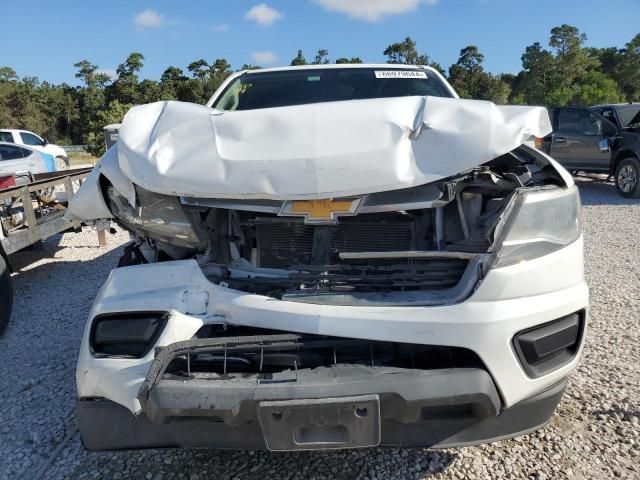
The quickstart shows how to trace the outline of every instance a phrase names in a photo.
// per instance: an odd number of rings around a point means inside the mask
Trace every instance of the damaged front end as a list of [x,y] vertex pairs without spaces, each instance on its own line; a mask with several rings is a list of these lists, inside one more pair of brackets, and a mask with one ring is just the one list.
[[570,177],[549,158],[521,144],[530,135],[544,136],[551,128],[546,110],[534,107],[498,107],[491,103],[448,98],[411,96],[334,102],[241,111],[224,111],[176,102],[161,102],[132,109],[125,119],[118,144],[106,153],[85,190],[70,207],[71,213],[85,220],[110,217],[132,233],[135,241],[127,247],[120,266],[171,260],[196,259],[209,281],[230,289],[286,301],[334,305],[435,305],[462,302],[497,260],[506,224],[530,192],[571,187]]
[[[550,128],[541,108],[497,107],[486,102],[412,97],[400,99],[361,100],[237,112],[168,103],[139,107],[128,114],[118,144],[107,152],[70,207],[71,214],[88,221],[110,218],[132,234],[119,266],[114,270],[94,305],[84,338],[77,369],[79,425],[85,445],[91,449],[173,446],[294,450],[366,447],[378,445],[447,447],[508,437],[543,426],[555,409],[579,354],[585,329],[587,293],[582,270],[582,250],[578,192],[569,175],[548,156],[521,144],[528,135],[544,136]],[[363,121],[367,129],[351,128]]]
[[556,171],[524,150],[517,150],[465,173],[419,187],[322,201],[237,200],[178,197],[151,192],[135,185],[136,208],[103,176],[102,185],[106,204],[117,222],[134,234],[136,240],[125,252],[121,265],[191,258],[196,258],[206,276],[214,283],[232,289],[288,301],[340,305],[372,305],[378,303],[397,305],[432,305],[456,303],[468,297],[484,274],[495,262],[502,232],[510,214],[527,192],[558,188],[564,183]]

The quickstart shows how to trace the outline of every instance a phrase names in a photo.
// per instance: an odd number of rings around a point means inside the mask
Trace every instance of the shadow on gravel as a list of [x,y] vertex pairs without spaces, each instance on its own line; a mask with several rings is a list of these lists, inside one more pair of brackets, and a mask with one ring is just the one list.
[[579,188],[581,196],[582,204],[587,206],[592,205],[635,205],[640,204],[640,199],[630,199],[622,197],[617,191],[613,181],[607,181],[605,175],[593,176],[580,176],[575,178],[576,184]]
[[[8,480],[29,478],[48,458],[70,431],[66,422],[73,419],[72,410],[75,393],[74,371],[80,341],[88,313],[99,289],[118,260],[121,250],[114,242],[108,249],[93,249],[87,254],[93,237],[71,239],[58,236],[48,240],[41,251],[23,251],[11,256],[16,272],[12,277],[15,295],[13,314],[6,331],[0,342],[0,362],[4,375],[0,375],[0,401],[3,405],[0,420],[0,479]],[[39,478],[60,478],[43,475]],[[59,254],[60,249],[66,251],[64,255]]]
[[10,258],[13,271],[18,273],[32,264],[41,260],[51,259],[62,250],[80,248],[92,248],[99,249],[96,236],[96,244],[84,245],[61,245],[60,243],[65,233],[61,233],[48,238],[42,243],[33,245],[11,255]]
[[[273,453],[262,451],[180,450],[173,449],[104,453],[87,453],[83,466],[73,475],[102,478],[153,479],[157,478],[168,479],[178,478],[263,480],[267,478],[272,479],[364,479],[406,478],[425,479],[445,472],[458,457],[457,453],[416,449],[378,448],[358,450],[326,452]],[[87,463],[92,465],[90,473],[84,469]]]
[[[0,346],[0,353],[7,347],[7,343],[15,340],[23,343],[23,347],[32,348],[37,344],[37,338],[48,333],[42,329],[43,318],[49,318],[46,323],[50,328],[56,319],[64,319],[64,330],[74,337],[73,341],[79,345],[85,320],[99,288],[103,284],[112,268],[116,268],[121,251],[120,247],[98,250],[102,253],[88,260],[52,260],[59,250],[94,248],[93,246],[71,245],[59,245],[61,235],[47,239],[42,249],[20,251],[10,256],[13,271],[14,305],[12,316]],[[68,322],[71,318],[78,320],[79,326]],[[96,268],[100,265],[106,265],[106,268]]]

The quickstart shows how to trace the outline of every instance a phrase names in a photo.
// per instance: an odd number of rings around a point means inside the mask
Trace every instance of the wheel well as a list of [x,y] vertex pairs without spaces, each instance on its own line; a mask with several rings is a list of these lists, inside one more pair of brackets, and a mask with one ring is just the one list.
[[631,150],[623,150],[619,152],[618,152],[611,167],[611,175],[614,175],[618,165],[622,160],[626,158],[633,157],[637,159],[639,158],[637,153],[635,151]]

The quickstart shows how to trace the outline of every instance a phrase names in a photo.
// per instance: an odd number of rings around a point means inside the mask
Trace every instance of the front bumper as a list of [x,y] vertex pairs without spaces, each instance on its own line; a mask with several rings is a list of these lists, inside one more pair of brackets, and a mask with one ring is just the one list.
[[206,380],[162,380],[147,392],[144,414],[135,416],[122,406],[104,399],[88,399],[77,402],[76,411],[84,447],[90,450],[103,450],[164,447],[269,449],[274,451],[389,446],[442,448],[488,442],[529,432],[543,426],[553,413],[566,386],[565,379],[550,388],[507,409],[501,409],[499,397],[489,373],[479,369],[461,369],[422,371],[356,366],[337,366],[330,369],[301,371],[295,383],[264,385],[242,380],[223,384]]
[[[205,324],[222,323],[286,332],[380,341],[464,348],[472,351],[480,358],[485,368],[479,371],[490,379],[495,396],[475,387],[472,393],[500,399],[493,413],[473,417],[473,425],[438,417],[428,421],[404,422],[402,418],[380,416],[380,444],[445,446],[491,440],[537,428],[548,419],[561,395],[566,376],[576,367],[582,344],[570,361],[549,372],[534,378],[525,371],[514,348],[513,339],[517,333],[581,311],[587,313],[588,291],[583,276],[581,239],[566,248],[537,259],[490,271],[470,298],[458,304],[429,307],[354,307],[310,304],[282,301],[221,287],[208,281],[195,261],[170,262],[115,269],[102,289],[94,305],[81,347],[76,374],[82,435],[88,448],[127,448],[166,445],[261,448],[265,446],[257,417],[248,416],[245,423],[221,421],[183,414],[194,410],[189,408],[193,384],[186,385],[180,400],[170,408],[174,415],[161,414],[167,399],[155,403],[151,395],[147,404],[140,401],[139,395],[154,362],[154,351],[139,359],[95,358],[89,349],[89,332],[92,319],[101,314],[132,311],[167,311],[171,314],[155,347],[162,347],[190,340]],[[372,390],[338,390],[319,395],[354,396],[379,395],[380,412],[385,412],[390,398],[396,398],[398,394],[387,395],[376,385]],[[454,390],[433,400],[430,376],[417,399],[427,400],[434,405],[449,405],[458,400]],[[287,400],[319,398],[304,394],[305,388],[288,386],[285,392],[296,390],[295,394],[278,393],[270,400]],[[212,402],[203,410],[210,410],[222,397],[205,385],[204,390]],[[262,398],[258,396],[244,408],[255,413]],[[459,377],[450,376],[448,383],[462,389]],[[113,426],[105,425],[96,430],[94,422],[112,423],[109,415],[113,415]],[[165,391],[165,386],[158,383],[156,391]],[[188,436],[191,430],[203,433]]]

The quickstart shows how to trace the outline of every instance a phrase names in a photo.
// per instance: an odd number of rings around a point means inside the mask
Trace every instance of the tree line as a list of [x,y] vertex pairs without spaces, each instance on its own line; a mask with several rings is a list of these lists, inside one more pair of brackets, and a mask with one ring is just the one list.
[[[211,62],[199,59],[186,66],[186,70],[170,65],[158,80],[140,79],[139,74],[144,65],[144,55],[134,52],[117,68],[115,76],[109,76],[87,59],[74,64],[80,85],[73,86],[66,83],[56,85],[27,76],[20,79],[10,66],[0,67],[0,128],[22,128],[34,131],[59,144],[88,144],[94,154],[100,154],[103,148],[103,127],[111,123],[118,123],[132,105],[164,100],[178,100],[205,104],[210,96],[234,70],[226,59],[218,58]],[[410,37],[388,46],[383,52],[390,64],[429,65],[439,70],[463,98],[490,100],[499,104],[511,104],[555,106],[640,101],[640,33],[622,48],[612,47],[600,48],[584,47],[588,37],[575,27],[567,24],[552,28],[546,47],[537,42],[527,47],[521,57],[522,68],[518,74],[494,74],[485,70],[483,54],[473,45],[463,48],[456,63],[446,69],[427,55],[418,51],[416,42]],[[300,49],[290,65],[341,63],[363,63],[359,57],[340,57],[333,61],[326,49],[319,49],[309,61]],[[261,66],[244,64],[241,69],[257,69]]]

